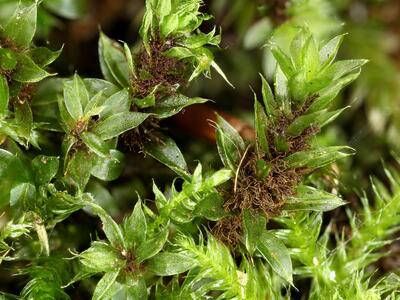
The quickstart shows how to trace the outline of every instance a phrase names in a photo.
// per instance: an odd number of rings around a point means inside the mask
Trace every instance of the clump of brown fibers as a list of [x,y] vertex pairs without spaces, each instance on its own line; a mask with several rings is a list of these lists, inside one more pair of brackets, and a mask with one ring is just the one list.
[[[302,168],[292,169],[288,168],[284,158],[296,152],[307,150],[309,148],[310,138],[318,132],[318,128],[312,126],[304,130],[303,133],[295,137],[285,137],[288,148],[284,151],[277,149],[274,145],[274,139],[276,136],[283,135],[287,127],[292,123],[295,118],[303,113],[304,108],[302,111],[295,111],[291,118],[281,116],[277,121],[273,127],[268,128],[266,133],[269,144],[269,148],[270,156],[261,156],[252,148],[247,149],[242,156],[235,179],[234,183],[229,189],[225,191],[225,197],[224,209],[232,215],[217,222],[211,232],[220,240],[229,246],[233,247],[237,244],[241,237],[243,224],[242,219],[243,211],[248,210],[255,212],[262,212],[267,219],[280,215],[286,199],[291,196],[295,195],[296,188],[301,181],[303,177],[309,170]],[[257,173],[257,160],[264,160],[270,168],[268,175],[262,179]]]
[[177,87],[185,85],[187,83],[186,76],[186,67],[185,63],[174,58],[166,56],[165,53],[175,45],[173,40],[162,41],[162,40],[158,38],[150,41],[150,53],[144,50],[139,53],[136,58],[136,62],[138,70],[138,76],[132,80],[132,85],[134,97],[143,98],[150,94],[156,86],[161,89],[163,93],[174,93]]

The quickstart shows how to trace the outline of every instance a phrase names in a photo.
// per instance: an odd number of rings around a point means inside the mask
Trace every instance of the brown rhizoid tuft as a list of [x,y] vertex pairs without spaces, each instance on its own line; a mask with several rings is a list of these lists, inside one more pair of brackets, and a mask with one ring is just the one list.
[[127,147],[129,151],[135,152],[139,152],[143,150],[145,144],[149,142],[160,142],[160,138],[158,132],[158,130],[160,127],[158,118],[150,117],[137,127],[127,132],[122,135],[122,140],[125,147]]
[[[232,213],[236,216],[226,218],[218,221],[212,230],[213,234],[220,240],[231,247],[235,246],[239,240],[242,234],[242,214],[244,210],[256,211],[261,212],[268,218],[274,217],[279,215],[287,197],[293,196],[298,185],[308,170],[304,169],[292,169],[288,168],[284,159],[286,157],[293,153],[309,149],[310,138],[318,132],[318,128],[313,126],[306,129],[301,135],[294,137],[285,137],[288,147],[286,151],[277,150],[274,146],[274,137],[284,134],[286,128],[295,118],[303,113],[302,111],[294,111],[293,117],[289,118],[282,116],[278,119],[274,126],[267,129],[267,136],[269,143],[270,157],[260,157],[254,149],[249,149],[244,153],[235,180],[235,184],[225,193],[225,197],[224,209],[228,212]],[[265,160],[270,167],[269,173],[264,179],[260,179],[257,175],[256,162],[261,159]]]
[[163,41],[159,39],[150,40],[150,54],[143,50],[136,56],[136,62],[138,70],[138,78],[134,78],[132,81],[132,85],[134,97],[143,98],[150,94],[156,86],[165,93],[174,93],[177,86],[182,86],[186,84],[186,64],[174,58],[166,56],[165,52],[172,48],[174,44],[174,40]]

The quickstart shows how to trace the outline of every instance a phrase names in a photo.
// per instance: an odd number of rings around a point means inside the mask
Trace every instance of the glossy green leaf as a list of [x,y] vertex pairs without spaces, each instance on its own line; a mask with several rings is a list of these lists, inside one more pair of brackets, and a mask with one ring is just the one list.
[[196,261],[189,256],[179,253],[163,252],[158,254],[154,257],[148,262],[149,271],[159,276],[170,276],[182,273],[192,268],[196,265]]
[[308,109],[308,112],[313,112],[327,108],[331,105],[332,102],[343,88],[356,79],[357,79],[360,74],[361,70],[359,71],[348,75],[336,81],[329,86],[325,88],[318,93],[318,98],[315,100],[313,102]]
[[109,157],[97,157],[95,164],[91,170],[91,174],[97,178],[106,181],[111,181],[117,179],[120,175],[124,167],[125,159],[124,154],[117,150],[111,149],[109,152]]
[[0,149],[0,204],[0,208],[9,203],[10,197],[10,192],[13,187],[19,184],[28,182],[32,182],[32,175],[29,169],[23,162],[19,157],[3,149]]
[[259,252],[277,274],[289,283],[292,284],[293,280],[292,275],[292,263],[289,252],[285,245],[277,238],[270,233],[266,231],[264,231],[259,238],[257,245],[257,249]]
[[285,202],[284,209],[287,210],[299,211],[303,210],[318,211],[327,211],[335,209],[338,207],[347,204],[342,199],[335,195],[312,187],[300,185],[296,191],[296,195],[288,198]]
[[102,113],[105,107],[100,105],[104,100],[103,96],[103,92],[101,91],[100,91],[90,99],[85,108],[83,113],[86,119],[88,119],[93,116],[100,115],[100,113]]
[[21,47],[26,48],[29,46],[34,36],[36,29],[37,7],[37,2],[30,5],[26,5],[20,2],[16,10],[3,29],[3,35],[12,39],[15,44]]
[[288,83],[287,79],[280,68],[281,67],[277,67],[276,70],[274,78],[275,98],[276,101],[279,108],[285,112],[291,111],[290,110],[290,106],[288,92]]
[[119,254],[113,247],[108,244],[104,242],[94,241],[96,242],[92,242],[91,247],[80,254],[79,255],[80,262],[92,272],[109,272],[119,268],[123,266],[124,262],[120,259]]
[[291,77],[294,73],[294,67],[291,60],[289,56],[283,52],[284,51],[277,46],[275,45],[271,47],[271,51],[278,63],[280,68],[287,78]]
[[65,105],[69,113],[73,118],[75,120],[79,120],[83,115],[83,107],[85,107],[89,101],[89,95],[84,83],[82,79],[76,74],[75,74],[72,81],[66,81],[64,84],[64,97]]
[[291,136],[297,136],[303,133],[304,130],[308,128],[312,125],[317,123],[318,117],[323,113],[322,111],[318,111],[313,113],[302,115],[297,118],[288,126],[285,133]]
[[154,256],[161,251],[167,239],[169,231],[168,230],[168,226],[165,226],[161,231],[157,233],[152,237],[148,239],[137,248],[136,251],[137,262],[139,263],[144,261]]
[[14,104],[15,116],[15,120],[18,126],[18,133],[25,137],[28,140],[30,140],[31,133],[33,126],[33,116],[32,111],[28,102],[29,101],[19,101]]
[[156,102],[156,100],[155,91],[156,91],[158,87],[156,86],[150,94],[143,98],[135,98],[134,97],[133,102],[138,108],[142,109],[154,106]]
[[[179,25],[179,19],[178,15],[174,14],[170,14],[163,19],[161,23],[160,30],[162,37],[166,37],[177,29]],[[167,1],[164,2],[168,2],[168,0]]]
[[266,230],[266,221],[265,217],[261,214],[254,211],[245,210],[243,214],[243,221],[245,236],[245,244],[247,249],[252,256],[255,251],[261,237]]
[[52,51],[49,49],[45,47],[35,47],[37,48],[32,48],[27,51],[27,52],[29,56],[34,62],[34,63],[43,68],[43,67],[47,66],[56,60],[60,55],[62,51],[62,49],[61,49],[57,51]]
[[136,204],[132,213],[124,222],[123,226],[124,230],[124,236],[127,247],[129,249],[133,248],[135,245],[139,245],[145,242],[146,235],[147,231],[147,225],[146,218],[143,212],[142,207],[140,199]]
[[129,93],[126,89],[122,89],[104,100],[104,108],[101,113],[100,115],[102,120],[106,119],[111,116],[117,114],[124,112],[128,112],[130,108],[131,104],[131,102],[129,98]]
[[119,274],[120,270],[114,270],[104,274],[97,284],[92,297],[92,300],[99,300],[110,299],[117,291],[113,286]]
[[11,189],[10,194],[10,204],[12,211],[14,217],[19,217],[25,212],[32,208],[34,206],[36,198],[36,189],[34,185],[30,183],[26,182],[27,183],[22,183],[15,186]]
[[148,299],[148,295],[146,283],[143,277],[139,277],[136,281],[132,282],[129,282],[129,287],[127,290],[127,300],[132,300],[141,299],[146,300]]
[[95,162],[95,158],[93,154],[88,153],[84,150],[79,150],[74,153],[70,159],[67,164],[67,168],[65,172],[66,177],[71,180],[76,184],[80,191],[84,191],[85,187],[88,182],[90,177],[91,171]]
[[265,154],[268,156],[270,155],[269,150],[269,146],[267,138],[267,135],[268,119],[261,104],[260,104],[256,98],[255,97],[254,104],[255,125],[256,135],[256,140],[257,152],[261,154]]
[[292,154],[285,159],[288,164],[288,168],[296,168],[305,167],[314,169],[315,168],[319,168],[328,165],[337,160],[354,154],[354,150],[350,147],[344,146],[333,146],[329,147],[322,147],[318,149],[311,150],[299,152]]
[[120,227],[104,209],[98,205],[94,203],[88,203],[92,209],[93,212],[101,219],[102,223],[102,228],[107,238],[110,242],[113,247],[122,247],[124,250],[126,247],[125,242],[122,231]]
[[124,47],[124,51],[125,57],[127,61],[130,76],[136,77],[136,69],[135,62],[133,58],[132,53],[129,47],[126,43],[123,43]]
[[208,176],[204,179],[204,183],[202,184],[202,188],[206,189],[210,189],[219,185],[227,181],[233,177],[233,173],[231,170],[225,169],[220,169],[212,174],[211,176]]
[[99,55],[101,70],[105,79],[121,87],[129,87],[129,68],[125,56],[124,51],[120,44],[108,38],[104,33],[100,32],[99,47]]
[[80,136],[80,137],[87,147],[93,152],[97,155],[101,157],[108,157],[109,155],[110,150],[108,144],[102,140],[99,136],[90,132],[83,132]]
[[345,110],[351,106],[349,106],[336,110],[332,111],[328,111],[324,112],[318,117],[317,122],[317,123],[320,129],[321,128],[334,120]]
[[353,60],[344,60],[338,61],[334,63],[328,68],[327,68],[326,72],[333,75],[333,80],[339,79],[340,78],[350,73],[354,72],[358,72],[362,66],[368,62],[368,60],[362,59],[357,59]]
[[290,94],[291,100],[295,103],[302,104],[306,101],[307,97],[308,99],[309,91],[307,83],[306,72],[302,71],[297,73],[293,76],[290,77],[288,81],[288,87]]
[[161,119],[167,118],[176,114],[186,107],[195,104],[204,103],[208,101],[207,99],[197,97],[195,98],[190,98],[185,96],[181,94],[172,95],[156,103],[156,105],[148,110],[148,112],[157,115],[158,118]]
[[260,75],[262,82],[262,97],[266,113],[269,117],[274,115],[274,112],[277,106],[274,95],[273,94],[270,86],[264,77],[263,77],[261,73]]
[[168,203],[167,199],[163,193],[161,192],[153,180],[153,187],[152,189],[155,196],[155,203],[156,205],[158,210],[160,210]]
[[150,116],[148,113],[132,112],[127,111],[115,114],[99,122],[95,127],[93,131],[96,134],[104,140],[110,139],[116,137],[125,132],[138,126]]
[[256,162],[256,176],[261,180],[263,180],[268,177],[272,168],[270,164],[266,161],[263,159],[258,159]]
[[33,169],[36,174],[35,179],[38,184],[44,184],[48,183],[55,177],[58,172],[59,166],[59,158],[54,156],[37,155],[32,161],[32,165]]
[[34,62],[30,57],[20,52],[17,56],[18,64],[12,76],[14,80],[23,83],[34,83],[40,81],[45,78],[54,75],[47,72],[41,68],[36,64]]
[[173,140],[169,138],[165,138],[159,143],[154,142],[145,146],[145,152],[152,157],[164,164],[175,172],[180,176],[186,180],[190,180],[190,175],[187,168],[186,162],[180,150],[176,144]]
[[5,70],[12,70],[16,67],[18,62],[17,59],[17,53],[9,49],[4,48],[0,48],[0,69]]
[[212,221],[216,221],[223,218],[223,217],[227,216],[227,212],[223,209],[224,200],[222,196],[217,192],[213,192],[202,197],[201,201],[197,204],[193,212],[194,216],[204,217],[205,218]]
[[237,131],[225,120],[221,116],[217,116],[217,130],[216,135],[217,145],[218,151],[224,166],[232,170],[232,171],[236,171],[237,164],[240,160],[241,156],[245,149],[245,145],[244,141]]
[[8,110],[9,96],[9,90],[7,80],[4,75],[0,75],[0,118],[6,115]]
[[320,61],[325,65],[329,65],[335,58],[341,44],[343,40],[345,34],[344,34],[336,36],[329,41],[320,49],[319,53]]
[[234,85],[230,82],[225,74],[219,66],[213,59],[210,63],[210,66],[224,79],[226,83],[228,83],[233,89],[234,87]]

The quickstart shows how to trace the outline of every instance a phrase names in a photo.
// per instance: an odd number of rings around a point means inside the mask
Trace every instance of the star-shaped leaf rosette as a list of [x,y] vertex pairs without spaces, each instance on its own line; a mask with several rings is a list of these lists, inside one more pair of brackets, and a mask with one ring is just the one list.
[[[288,52],[284,51],[271,41],[269,45],[277,62],[277,66],[274,78],[274,89],[262,76],[262,102],[258,100],[256,95],[254,100],[256,141],[252,143],[246,143],[234,128],[219,115],[217,125],[217,145],[223,164],[235,174],[227,190],[223,207],[230,216],[219,220],[212,232],[231,247],[243,242],[252,254],[256,249],[271,262],[273,256],[268,249],[268,244],[281,245],[281,253],[285,253],[284,246],[265,230],[266,220],[295,211],[328,211],[346,203],[339,196],[304,183],[307,176],[317,169],[325,167],[338,160],[354,153],[353,149],[347,146],[321,146],[316,143],[315,137],[322,128],[341,114],[346,108],[330,109],[335,98],[344,87],[358,77],[365,60],[345,60],[333,62],[344,35],[336,37],[324,44],[318,45],[308,30],[304,27],[292,41]],[[262,228],[263,232],[254,232],[255,228]],[[280,268],[280,274],[284,274],[284,268]],[[265,224],[260,227],[253,224]],[[281,275],[287,279],[291,276]]]
[[42,124],[34,122],[30,103],[35,86],[35,84],[47,77],[54,75],[47,72],[45,68],[59,56],[61,50],[54,52],[44,47],[36,47],[31,43],[36,31],[37,15],[38,6],[37,1],[31,4],[25,4],[25,2],[20,2],[12,16],[6,20],[4,24],[0,23],[0,144],[8,137],[28,148],[30,143],[38,148],[38,133],[36,130]]

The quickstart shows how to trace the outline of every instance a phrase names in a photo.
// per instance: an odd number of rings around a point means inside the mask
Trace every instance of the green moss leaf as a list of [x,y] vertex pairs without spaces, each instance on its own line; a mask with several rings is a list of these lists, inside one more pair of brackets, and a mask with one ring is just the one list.
[[150,114],[146,113],[135,112],[131,112],[123,112],[116,114],[112,115],[109,117],[99,122],[95,127],[93,131],[96,134],[100,137],[105,140],[110,139],[116,137],[125,132],[138,126],[150,116]]
[[89,180],[92,168],[95,162],[95,158],[93,154],[88,153],[84,150],[79,150],[74,153],[72,157],[68,162],[67,167],[65,174],[67,178],[72,180],[77,186],[80,191],[84,191],[86,185]]
[[195,104],[204,103],[208,101],[207,99],[197,97],[191,98],[185,96],[181,94],[169,96],[156,103],[154,107],[146,111],[156,115],[160,119],[168,118],[178,113],[183,109],[188,106]]
[[32,48],[27,51],[27,53],[32,60],[39,66],[43,68],[44,67],[50,64],[56,60],[58,58],[62,51],[62,49],[61,49],[57,51],[52,51],[49,49],[45,47],[35,47],[37,48]]
[[142,207],[140,199],[136,204],[132,213],[123,223],[125,241],[128,249],[132,249],[135,245],[139,245],[145,242],[146,235],[147,231],[147,225],[146,218],[143,212]]
[[145,145],[145,152],[149,155],[167,166],[175,172],[180,176],[186,180],[190,180],[190,175],[187,168],[186,162],[180,150],[176,144],[172,139],[168,138],[164,138],[162,142],[158,143],[153,143]]
[[34,36],[36,29],[37,8],[37,4],[36,2],[30,5],[26,5],[20,2],[16,10],[5,26],[3,30],[3,35],[13,40],[16,45],[26,48],[29,46]]
[[12,70],[16,67],[17,63],[17,54],[11,50],[4,48],[0,48],[0,69],[5,70]]
[[216,221],[226,216],[227,214],[223,207],[224,201],[223,197],[217,192],[213,192],[202,197],[202,198],[196,206],[193,212],[194,216],[204,217],[205,218],[212,221]]
[[75,74],[72,81],[66,81],[64,84],[64,97],[65,105],[69,113],[73,118],[75,120],[79,120],[83,115],[83,107],[85,107],[89,101],[89,95],[87,90],[83,81],[79,76],[80,75]]
[[296,195],[288,198],[285,203],[284,208],[286,210],[295,211],[300,210],[323,211],[327,211],[332,210],[338,207],[347,204],[342,199],[335,195],[330,193],[307,186],[300,185],[296,191]]
[[110,150],[108,144],[105,142],[98,136],[97,135],[90,132],[83,132],[80,136],[83,141],[88,148],[97,155],[101,157],[108,157],[109,155]]
[[54,75],[47,72],[40,67],[28,56],[26,54],[18,53],[17,56],[18,63],[16,68],[12,76],[13,80],[23,83],[34,83],[40,81],[45,78]]
[[58,171],[59,167],[59,158],[54,156],[37,155],[32,161],[32,165],[33,169],[36,174],[35,179],[38,184],[45,184],[50,182],[56,175]]
[[98,205],[94,203],[88,203],[88,204],[92,209],[95,214],[98,215],[101,220],[103,225],[102,227],[105,234],[107,238],[110,242],[113,247],[118,248],[123,247],[121,248],[126,249],[125,241],[123,235],[122,231],[120,227],[113,219],[103,208]]
[[264,109],[255,97],[254,104],[255,125],[256,133],[256,140],[257,152],[261,154],[265,154],[270,155],[269,150],[269,146],[266,134],[267,134],[266,129],[267,131],[268,123],[268,119],[264,111]]
[[168,226],[165,226],[162,230],[149,239],[148,239],[137,248],[136,251],[137,262],[139,263],[150,258],[154,256],[161,251],[167,239],[169,231],[168,230]]
[[91,247],[80,254],[79,255],[80,262],[85,266],[92,272],[108,272],[113,271],[117,268],[119,268],[124,265],[124,262],[120,259],[118,254],[115,249],[105,242],[100,242],[96,241],[91,243]]
[[95,164],[91,170],[91,174],[97,178],[106,181],[111,181],[117,179],[120,175],[124,167],[125,157],[123,153],[117,150],[111,149],[108,157],[97,157]]
[[266,229],[266,220],[264,216],[256,212],[245,210],[243,216],[243,222],[245,234],[245,244],[247,249],[252,256],[255,251],[261,237]]
[[10,204],[12,211],[14,217],[19,217],[25,212],[33,208],[36,198],[36,187],[32,183],[26,182],[27,183],[22,183],[15,186],[11,189],[10,194]]
[[103,275],[103,276],[97,284],[92,297],[92,300],[96,300],[111,299],[111,298],[118,290],[120,288],[116,285],[114,285],[119,274],[119,270],[108,272],[107,273]]
[[113,83],[121,87],[129,87],[129,68],[125,56],[124,51],[120,44],[108,38],[105,34],[101,32],[99,42],[99,53],[100,65],[104,78]]
[[293,280],[292,275],[292,263],[289,252],[285,245],[277,238],[271,234],[266,231],[265,230],[259,238],[257,245],[257,249],[259,252],[278,275],[284,279],[289,283],[292,284]]
[[241,156],[245,149],[245,144],[243,139],[235,129],[225,120],[221,116],[217,116],[217,129],[216,136],[218,151],[224,166],[235,172],[236,168]]
[[111,95],[111,96],[104,100],[104,107],[100,114],[102,120],[106,119],[111,116],[117,114],[125,112],[128,112],[131,104],[131,101],[129,97],[129,92],[125,89],[123,89],[119,91]]
[[154,257],[148,262],[148,266],[150,271],[159,276],[170,276],[182,273],[190,269],[196,265],[196,262],[190,256],[179,253],[163,252],[158,254]]
[[319,168],[328,165],[333,162],[337,160],[354,154],[354,150],[350,147],[344,146],[332,146],[330,147],[324,147],[317,149],[306,151],[299,152],[292,154],[285,159],[288,164],[288,168],[295,168],[306,167],[314,169],[315,168]]
[[9,95],[9,89],[6,77],[2,75],[0,75],[0,118],[6,115],[8,111]]

